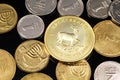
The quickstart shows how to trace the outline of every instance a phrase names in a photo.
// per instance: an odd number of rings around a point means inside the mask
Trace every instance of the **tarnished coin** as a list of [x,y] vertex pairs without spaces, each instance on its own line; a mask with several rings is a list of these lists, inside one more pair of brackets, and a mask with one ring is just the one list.
[[94,80],[120,80],[120,64],[114,61],[106,61],[104,62],[103,62],[99,65],[97,67],[94,74]]
[[18,18],[18,16],[16,10],[11,6],[7,4],[0,4],[0,34],[8,32],[14,28],[17,22]]
[[19,20],[19,21],[17,25],[17,30],[19,34],[22,38],[28,39],[32,39],[40,37],[44,31],[45,26],[43,21],[42,18],[38,17],[40,16],[32,15],[27,15],[23,17]]
[[28,40],[20,44],[16,50],[15,55],[15,57],[18,67],[22,70],[26,72],[36,72],[41,70],[46,67],[49,61],[49,54],[45,53],[44,48],[44,46],[42,42],[35,40]]
[[51,77],[46,74],[42,73],[30,73],[32,74],[28,74],[21,79],[22,80],[53,80]]
[[60,15],[64,16],[66,15],[69,16],[67,15],[80,16],[83,12],[84,8],[84,4],[83,4],[82,0],[59,0],[58,4],[57,9]]
[[113,1],[110,6],[109,13],[112,18],[112,20],[118,24],[120,24],[120,0],[113,0]]
[[25,4],[28,11],[33,14],[41,16],[49,14],[55,10],[57,4],[57,0],[25,0]]
[[100,54],[107,57],[116,57],[120,56],[120,26],[119,26],[115,24],[110,20],[107,20],[100,22],[94,26],[93,31],[94,29],[95,37],[95,44],[94,49]]
[[109,7],[111,3],[111,0],[88,0],[87,4],[86,8],[87,6],[87,11],[88,15],[95,18],[104,19],[108,17],[108,13]]
[[93,50],[95,39],[94,33],[91,27],[86,21],[81,18],[74,16],[65,16],[63,17],[57,18],[57,19],[50,23],[50,24],[47,29],[45,33],[44,42],[45,42],[45,46],[48,51],[52,56],[58,60],[68,62],[72,62],[80,60],[87,57],[89,54],[90,56],[91,51]]
[[14,59],[11,54],[7,51],[2,49],[0,49],[0,80],[12,80],[13,76],[14,77],[16,70],[16,64]]
[[89,63],[85,60],[81,60],[81,61],[73,63],[65,63],[59,62],[57,65],[56,70],[56,74],[57,80],[90,80],[91,74],[91,69]]

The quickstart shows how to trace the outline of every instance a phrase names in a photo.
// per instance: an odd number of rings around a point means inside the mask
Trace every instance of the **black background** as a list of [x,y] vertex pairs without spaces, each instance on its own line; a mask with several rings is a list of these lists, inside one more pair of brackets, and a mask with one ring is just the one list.
[[[9,32],[2,34],[0,34],[0,48],[3,49],[7,50],[9,52],[14,56],[15,51],[18,46],[19,45],[24,41],[26,41],[26,39],[23,39],[18,35],[16,27],[14,29]],[[106,61],[110,60],[120,62],[120,57],[112,58],[110,58],[104,57],[100,55],[99,55],[94,49],[92,53],[87,59],[91,67],[92,71],[92,73],[91,80],[95,80],[93,78],[93,76],[95,69],[98,65],[104,61]],[[27,10],[25,6],[25,0],[0,0],[0,3],[5,3],[10,5],[14,7],[18,14],[18,20],[22,17],[28,14],[30,14]],[[41,71],[38,71],[44,73],[48,75],[54,79],[55,80],[56,80],[55,71],[56,65],[58,61],[54,59],[51,56],[49,63],[47,67]],[[86,4],[87,0],[83,0],[84,6],[84,11],[82,15],[80,17],[84,19],[93,27],[94,27],[94,25],[101,21],[106,20],[104,19],[97,19],[88,17],[86,9]],[[61,16],[59,14],[57,11],[57,9],[55,9],[54,12],[48,15],[44,16],[40,16],[43,20],[45,24],[46,29],[47,27],[50,23],[51,22],[55,19]],[[24,76],[30,73],[27,73],[23,71],[22,71],[17,67],[15,76],[14,76],[13,80],[19,80]],[[44,42],[44,33],[41,37],[35,39],[43,42]],[[106,19],[110,20],[111,18],[110,17],[106,18]]]

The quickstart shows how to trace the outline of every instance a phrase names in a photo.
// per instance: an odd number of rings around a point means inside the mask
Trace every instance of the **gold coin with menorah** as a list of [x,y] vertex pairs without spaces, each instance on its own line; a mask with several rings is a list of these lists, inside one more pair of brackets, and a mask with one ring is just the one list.
[[11,5],[5,4],[0,4],[0,34],[8,32],[14,28],[17,22],[18,18],[17,12],[16,11]]

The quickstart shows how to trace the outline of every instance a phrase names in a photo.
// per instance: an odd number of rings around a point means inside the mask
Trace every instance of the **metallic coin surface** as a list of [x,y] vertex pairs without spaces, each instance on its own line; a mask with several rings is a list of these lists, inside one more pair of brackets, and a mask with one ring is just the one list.
[[28,40],[20,44],[16,50],[15,55],[15,59],[19,68],[24,71],[27,72],[36,72],[41,70],[46,67],[49,61],[49,54],[45,53],[44,48],[44,46],[42,42],[35,40]]
[[57,0],[25,0],[25,4],[28,11],[33,14],[41,16],[46,15],[52,13],[55,9],[57,4]]
[[13,76],[14,77],[16,70],[16,64],[14,59],[11,54],[7,51],[2,49],[0,49],[0,80],[12,80]]
[[83,4],[82,0],[59,0],[58,4],[57,9],[60,15],[64,16],[66,15],[69,16],[67,15],[80,16],[83,12],[84,8],[84,4]]
[[28,74],[24,76],[21,80],[53,80],[51,77],[46,74],[42,73],[30,73],[32,74]]
[[108,17],[108,13],[109,7],[111,3],[111,0],[88,0],[87,4],[86,8],[87,6],[87,11],[88,15],[95,18],[104,19]]
[[14,28],[17,22],[18,18],[17,12],[16,11],[11,5],[5,4],[0,4],[0,34],[8,32]]
[[32,39],[40,37],[43,33],[44,31],[45,26],[43,21],[42,18],[38,17],[40,16],[32,15],[27,15],[23,17],[19,20],[19,21],[17,25],[17,30],[19,34],[22,38],[28,39]]
[[119,26],[115,24],[110,20],[106,20],[101,22],[100,22],[94,26],[93,31],[94,29],[95,37],[95,44],[94,49],[100,54],[107,57],[116,57],[120,56],[120,35],[119,37],[120,31],[120,26]]
[[106,61],[104,62],[103,62],[99,65],[97,67],[94,74],[94,80],[120,80],[120,64],[114,61]]
[[95,39],[94,33],[91,27],[86,21],[81,18],[74,16],[65,16],[63,17],[57,18],[57,19],[50,23],[45,33],[44,40],[45,40],[44,43],[45,41],[45,46],[49,53],[56,59],[62,61],[68,62],[72,62],[80,60],[87,57],[89,54],[90,56],[91,51],[93,50]]
[[109,13],[112,18],[112,20],[116,22],[118,24],[120,24],[120,0],[113,0],[113,1],[110,6]]
[[65,63],[59,62],[57,65],[56,70],[56,74],[57,80],[90,80],[91,74],[91,69],[89,63],[85,60],[80,60],[82,61],[71,63]]

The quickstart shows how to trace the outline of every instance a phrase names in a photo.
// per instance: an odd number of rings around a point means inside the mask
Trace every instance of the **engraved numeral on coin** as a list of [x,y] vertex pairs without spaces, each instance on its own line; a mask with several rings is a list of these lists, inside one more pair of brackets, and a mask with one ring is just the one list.
[[12,14],[13,16],[13,11],[11,10],[5,10],[4,12],[0,13],[0,20],[3,22],[8,24],[9,25],[13,24],[10,22],[13,21]]

